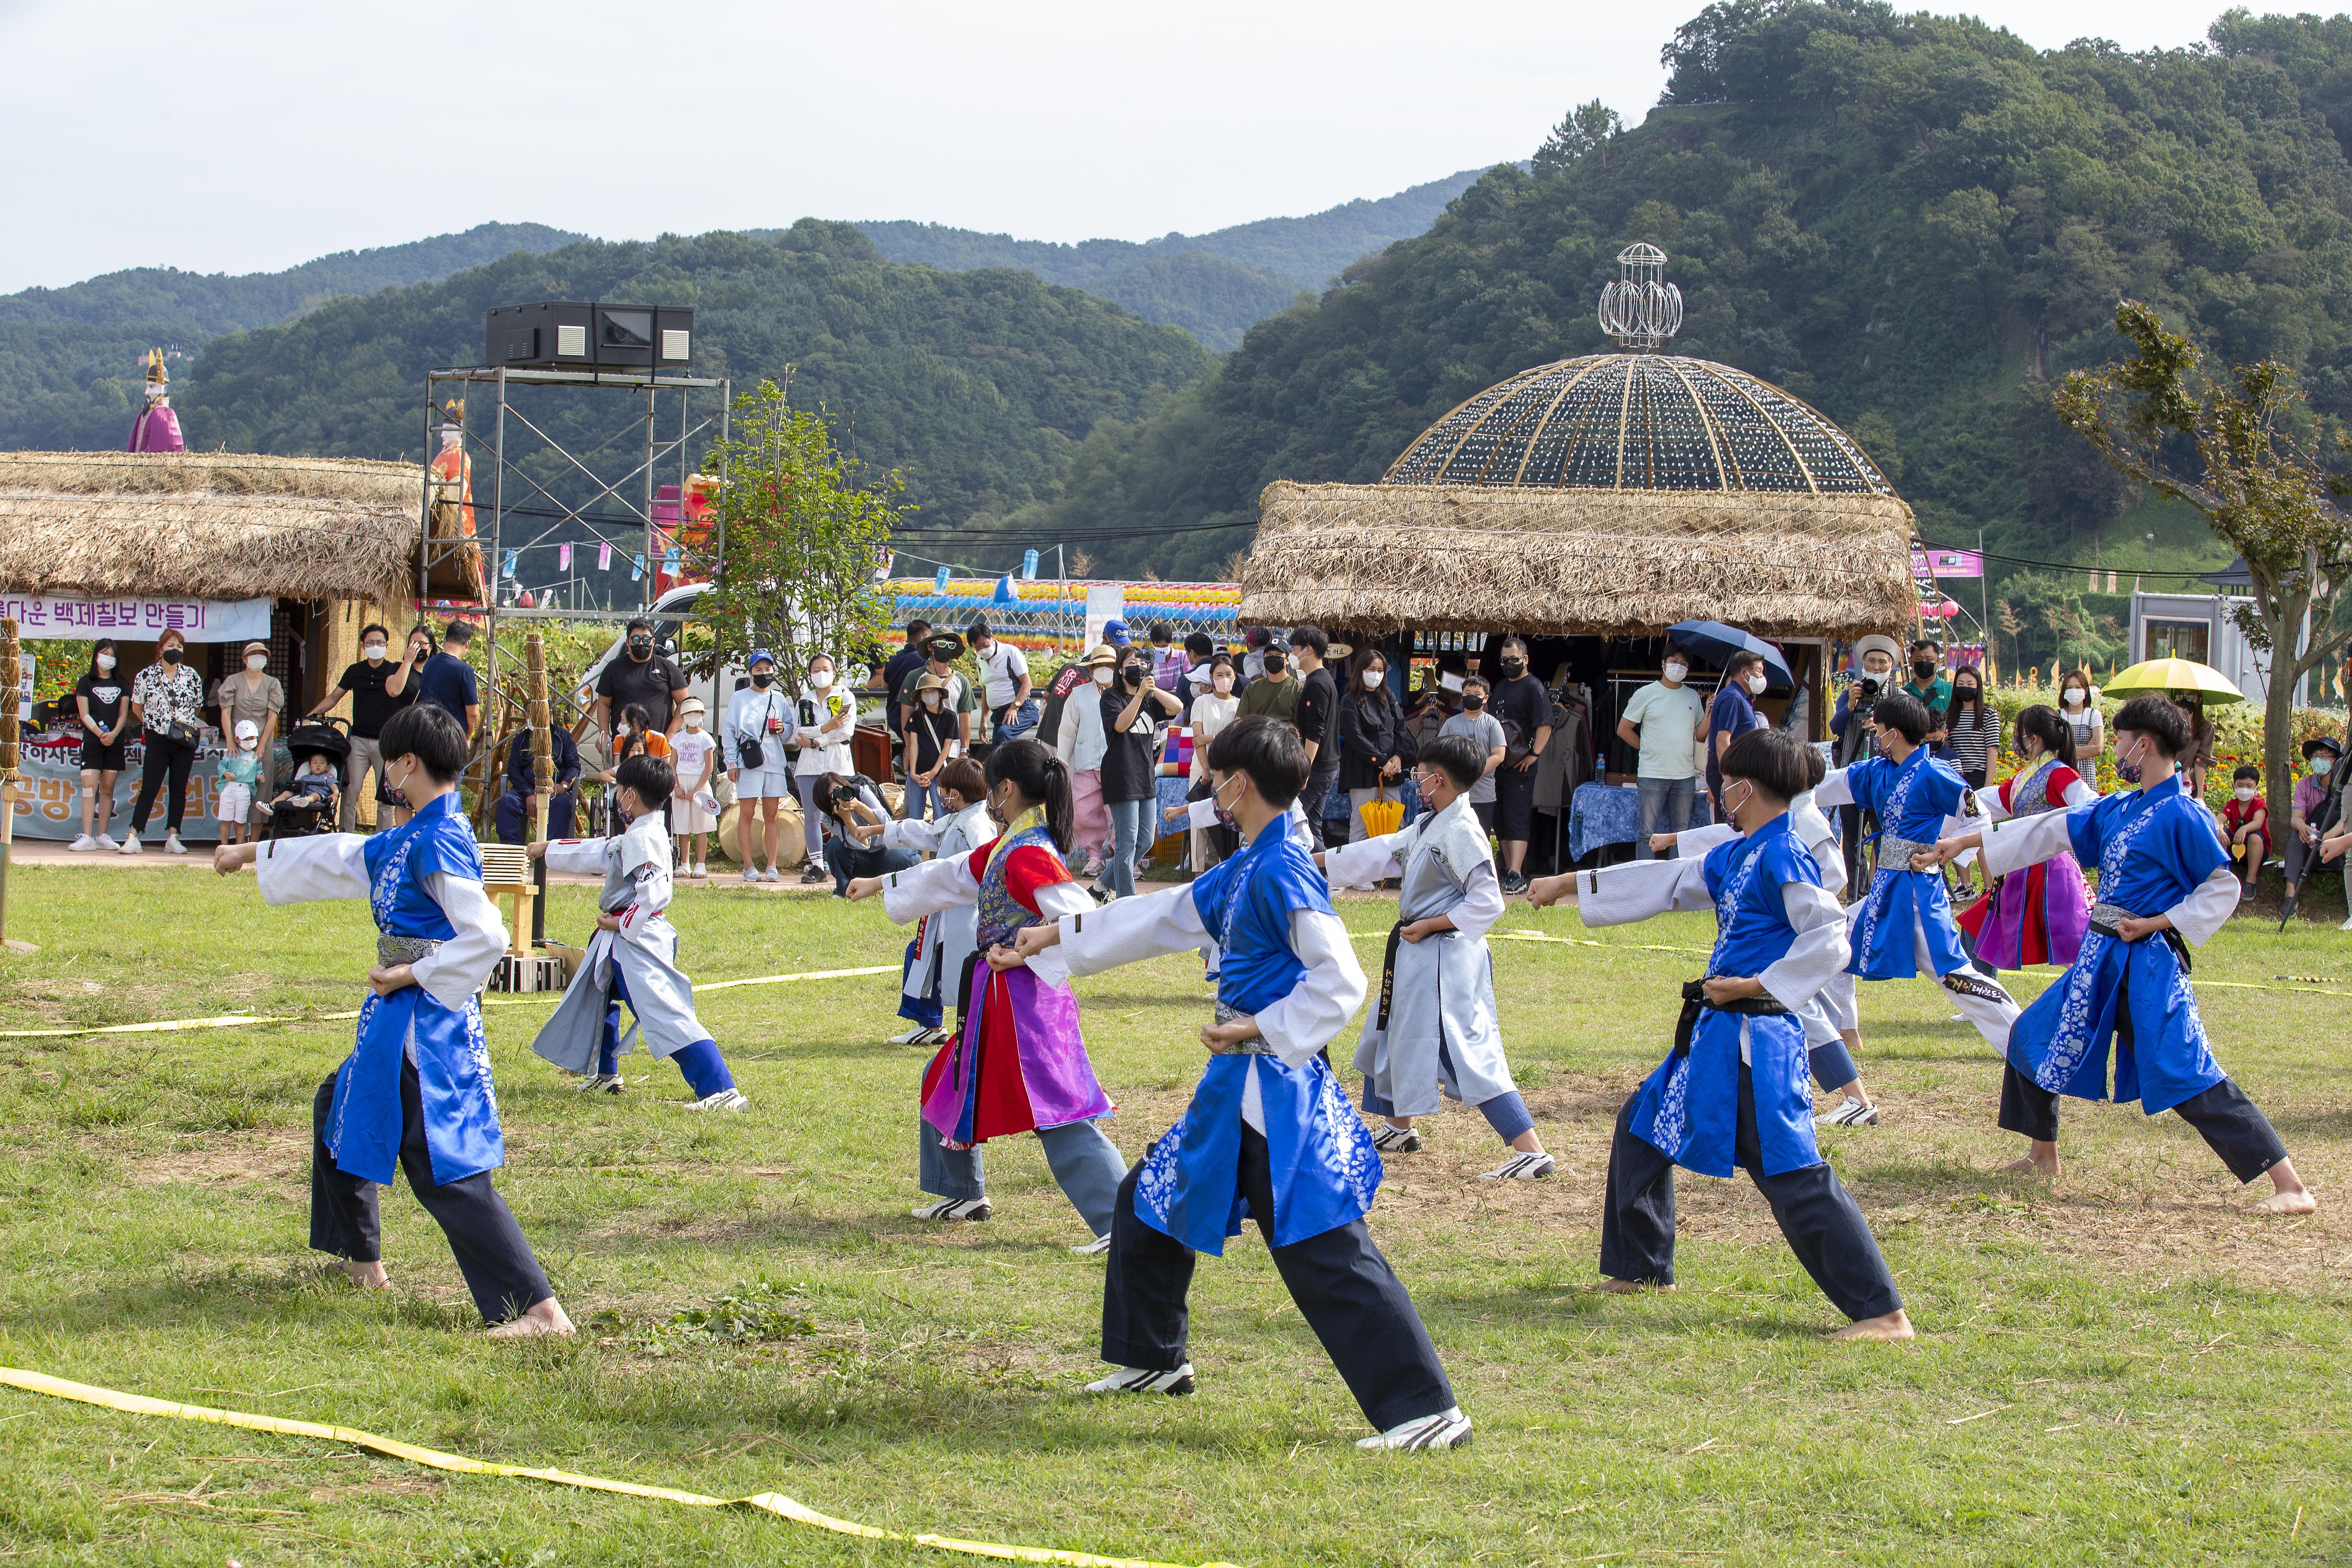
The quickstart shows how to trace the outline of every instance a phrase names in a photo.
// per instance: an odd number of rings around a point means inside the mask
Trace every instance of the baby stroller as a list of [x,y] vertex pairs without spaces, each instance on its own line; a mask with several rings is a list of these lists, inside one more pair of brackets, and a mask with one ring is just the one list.
[[[312,756],[323,756],[331,763],[339,792],[345,785],[351,747],[343,721],[336,717],[309,719],[289,731],[285,743],[299,773],[302,765]],[[338,802],[331,800],[305,799],[273,805],[268,816],[267,837],[291,838],[310,837],[331,830]],[[294,780],[290,776],[285,783],[290,787]]]

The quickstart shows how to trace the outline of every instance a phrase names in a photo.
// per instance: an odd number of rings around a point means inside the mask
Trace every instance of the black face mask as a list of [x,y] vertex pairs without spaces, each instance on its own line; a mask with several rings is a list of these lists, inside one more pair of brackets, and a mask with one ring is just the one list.
[[1932,660],[1921,659],[1914,661],[1911,667],[1915,675],[1923,679],[1933,678],[1937,667]]
[[177,665],[182,661],[183,656],[182,650],[176,647],[164,649],[161,656],[165,664]]
[[751,678],[754,687],[763,690],[772,684],[774,678],[772,674],[767,673],[755,673]]
[[1524,674],[1527,667],[1524,660],[1507,658],[1501,661],[1500,668],[1506,678],[1515,679]]
[[1264,660],[1264,668],[1268,675],[1279,674],[1285,669],[1286,661],[1284,655],[1266,655]]
[[1465,711],[1475,712],[1484,709],[1486,699],[1483,694],[1465,694],[1462,700],[1462,706]]
[[630,639],[629,647],[633,656],[641,659],[649,655],[653,645],[649,638],[637,637]]

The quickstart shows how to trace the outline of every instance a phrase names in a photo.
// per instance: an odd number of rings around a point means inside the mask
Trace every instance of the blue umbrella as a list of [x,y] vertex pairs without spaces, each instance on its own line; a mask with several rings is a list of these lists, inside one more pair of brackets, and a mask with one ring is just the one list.
[[1735,652],[1753,652],[1762,658],[1770,684],[1785,687],[1793,685],[1792,676],[1776,647],[1739,628],[1711,620],[1688,620],[1668,627],[1669,642],[1720,668]]

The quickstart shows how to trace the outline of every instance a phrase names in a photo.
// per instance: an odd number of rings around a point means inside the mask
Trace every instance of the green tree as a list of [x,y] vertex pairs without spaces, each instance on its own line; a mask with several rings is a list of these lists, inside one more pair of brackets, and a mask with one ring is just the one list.
[[2298,678],[2319,663],[2330,644],[2316,635],[2330,625],[2352,561],[2352,517],[2337,503],[2352,482],[2324,465],[2322,451],[2345,449],[2342,433],[2310,418],[2288,367],[2273,357],[2237,366],[2225,382],[2205,374],[2199,351],[2187,336],[2172,333],[2149,305],[2126,299],[2116,309],[2116,327],[2136,350],[2129,361],[2068,374],[2053,400],[2059,416],[2118,469],[2148,488],[2186,501],[2243,558],[2252,579],[2252,601],[2236,613],[2242,630],[2272,658],[2264,721],[2264,767],[2269,797],[2284,801],[2292,789],[2293,698]]
[[1622,122],[1617,113],[1597,99],[1572,110],[1552,131],[1532,158],[1534,169],[1539,174],[1565,170],[1590,153],[1601,153],[1605,163],[1608,143],[1622,133]]
[[861,463],[840,451],[825,415],[790,407],[785,384],[769,379],[734,399],[730,437],[714,445],[709,460],[723,479],[717,508],[724,561],[715,593],[700,614],[711,631],[704,667],[740,661],[755,646],[773,653],[782,669],[797,670],[817,653],[847,659],[879,643],[887,629],[888,605],[877,584],[892,529],[915,510],[901,500],[906,481],[895,468],[869,480],[860,477]]

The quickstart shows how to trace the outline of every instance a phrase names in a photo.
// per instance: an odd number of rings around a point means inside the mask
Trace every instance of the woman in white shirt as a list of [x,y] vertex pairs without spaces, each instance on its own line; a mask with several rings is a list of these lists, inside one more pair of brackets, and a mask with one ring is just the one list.
[[[1240,699],[1234,692],[1235,670],[1231,658],[1219,654],[1210,662],[1208,686],[1194,696],[1190,715],[1192,766],[1191,777],[1195,784],[1211,776],[1206,759],[1211,741],[1237,716]],[[1192,863],[1196,875],[1213,862],[1209,858],[1211,831],[1195,827],[1191,834]]]
[[[743,882],[781,881],[776,867],[782,837],[781,806],[792,795],[792,776],[784,748],[793,731],[793,703],[777,689],[773,657],[765,650],[753,650],[749,665],[751,685],[733,693],[721,735],[723,759],[740,803],[739,844],[744,865]],[[756,762],[745,756],[747,743],[756,751]],[[761,831],[755,841],[754,822],[760,822]],[[764,870],[758,855],[764,846]]]
[[2078,669],[2068,674],[2062,682],[2059,712],[2072,731],[2076,767],[2087,777],[2095,781],[2097,762],[2105,747],[2104,721],[2087,672]]
[[802,809],[807,865],[801,879],[803,884],[819,884],[831,879],[824,857],[822,817],[825,809],[819,805],[818,792],[825,787],[828,775],[854,775],[851,739],[857,719],[855,696],[836,681],[834,660],[820,653],[809,659],[805,685],[793,710],[793,738],[800,750],[793,768]]

